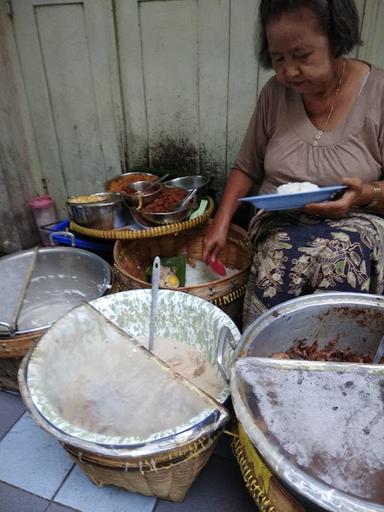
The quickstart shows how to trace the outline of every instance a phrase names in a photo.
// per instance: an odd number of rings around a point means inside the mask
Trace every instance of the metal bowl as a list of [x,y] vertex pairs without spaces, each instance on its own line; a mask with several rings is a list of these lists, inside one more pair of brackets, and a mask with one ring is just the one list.
[[182,188],[188,191],[195,189],[197,189],[197,197],[200,198],[206,196],[208,191],[208,186],[210,179],[210,177],[202,175],[189,175],[191,176],[186,176],[172,179],[165,182],[164,185],[165,186],[171,187],[169,186]]
[[150,203],[160,195],[162,188],[162,184],[155,181],[155,182],[151,184],[147,181],[137,181],[129,184],[129,188],[132,189],[133,193],[130,193],[126,191],[121,193],[122,194],[123,202],[131,206],[137,207],[140,205],[145,206]]
[[193,209],[193,204],[190,204],[183,209],[171,212],[163,213],[156,213],[144,212],[143,210],[135,208],[131,208],[131,213],[137,223],[144,225],[163,225],[172,224],[184,221],[189,215]]
[[135,171],[121,174],[111,179],[106,182],[105,187],[106,191],[111,192],[124,192],[124,187],[130,185],[135,182],[140,181],[156,181],[159,179],[156,175],[149,173],[145,172]]
[[121,195],[117,193],[98,193],[85,196],[76,196],[68,198],[67,205],[70,216],[78,225],[89,228],[109,230],[122,227],[129,223],[130,218],[129,211],[123,203]]

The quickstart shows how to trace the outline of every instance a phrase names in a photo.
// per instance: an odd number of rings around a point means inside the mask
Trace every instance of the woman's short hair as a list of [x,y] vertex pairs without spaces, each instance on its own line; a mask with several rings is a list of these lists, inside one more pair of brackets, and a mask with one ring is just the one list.
[[262,65],[267,68],[271,68],[272,64],[266,36],[266,26],[270,20],[277,18],[282,14],[286,12],[291,12],[301,8],[307,8],[311,10],[317,19],[321,30],[328,38],[332,54],[336,58],[346,54],[352,50],[354,46],[362,44],[359,32],[359,15],[354,0],[261,0],[259,11],[260,34],[259,49],[259,59]]

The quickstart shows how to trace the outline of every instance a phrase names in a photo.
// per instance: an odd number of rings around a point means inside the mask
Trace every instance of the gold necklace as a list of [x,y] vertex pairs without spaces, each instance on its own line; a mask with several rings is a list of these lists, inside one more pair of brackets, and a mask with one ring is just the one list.
[[313,146],[317,146],[319,140],[324,133],[327,127],[333,113],[335,106],[337,97],[340,91],[346,65],[346,61],[347,60],[343,59],[343,64],[342,71],[338,80],[337,86],[332,103],[331,107],[328,114],[327,118],[323,126],[317,133],[314,138],[314,140],[312,144]]

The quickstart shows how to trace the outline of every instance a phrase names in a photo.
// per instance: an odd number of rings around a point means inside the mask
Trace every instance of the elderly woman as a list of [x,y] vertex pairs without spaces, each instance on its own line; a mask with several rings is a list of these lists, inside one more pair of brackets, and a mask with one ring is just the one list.
[[383,293],[384,283],[384,186],[382,179],[384,152],[384,71],[362,61],[346,57],[355,45],[360,44],[358,14],[353,0],[262,0],[260,6],[261,35],[260,58],[263,65],[274,69],[275,75],[262,90],[243,142],[227,183],[217,214],[206,237],[203,258],[214,260],[225,243],[230,221],[238,206],[238,199],[250,193],[253,186],[257,185],[259,194],[274,193],[279,185],[290,182],[311,182],[320,186],[343,184],[348,186],[341,198],[330,201],[308,204],[303,209],[257,215],[251,223],[250,231],[255,253],[244,303],[244,328],[264,311],[283,301],[319,290]]

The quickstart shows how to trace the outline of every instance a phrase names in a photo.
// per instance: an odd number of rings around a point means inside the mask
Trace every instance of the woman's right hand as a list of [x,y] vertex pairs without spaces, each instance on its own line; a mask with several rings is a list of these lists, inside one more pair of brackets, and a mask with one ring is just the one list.
[[202,260],[207,263],[210,261],[215,261],[219,253],[224,247],[226,242],[228,231],[228,227],[223,221],[222,223],[217,215],[209,227],[205,236],[202,256]]
[[202,256],[202,260],[207,263],[210,261],[215,261],[220,251],[224,248],[226,241],[230,223],[233,215],[239,205],[238,200],[242,196],[247,194],[252,185],[252,180],[240,170],[235,168],[231,172],[227,181],[219,207],[216,215],[209,227],[205,236]]

